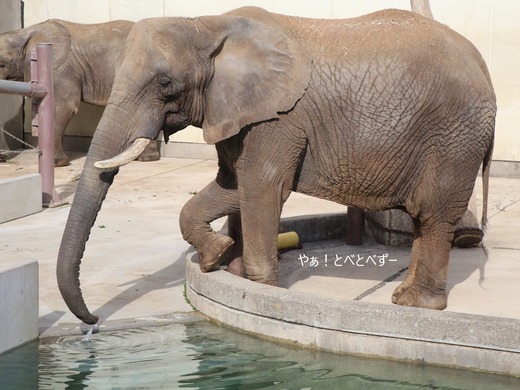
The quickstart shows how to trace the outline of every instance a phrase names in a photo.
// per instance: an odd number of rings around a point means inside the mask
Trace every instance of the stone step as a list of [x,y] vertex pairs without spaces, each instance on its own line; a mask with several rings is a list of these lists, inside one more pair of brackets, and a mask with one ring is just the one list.
[[0,223],[6,222],[12,220],[42,211],[42,184],[41,175],[35,173],[17,177],[5,178],[0,178]]

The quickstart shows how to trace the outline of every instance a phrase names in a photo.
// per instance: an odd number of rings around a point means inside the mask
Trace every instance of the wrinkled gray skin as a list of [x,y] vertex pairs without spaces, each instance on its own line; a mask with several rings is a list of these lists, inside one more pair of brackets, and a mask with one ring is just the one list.
[[[479,244],[482,240],[484,233],[480,227],[477,218],[476,195],[474,191],[469,201],[468,208],[463,217],[456,226],[453,242],[453,245],[460,247],[471,247]],[[414,12],[431,19],[434,19],[434,17],[428,0],[410,0],[411,10]]]
[[[68,123],[77,112],[81,102],[102,106],[107,104],[115,74],[125,40],[134,23],[127,21],[115,21],[99,24],[79,24],[58,20],[49,20],[42,23],[0,35],[0,79],[19,81],[30,81],[30,61],[31,51],[39,43],[51,43],[53,47],[55,110],[54,126],[55,140],[55,167],[68,165],[69,161],[63,149],[63,136]],[[140,159],[144,161],[157,160],[159,156],[156,143],[153,143]]]
[[163,127],[165,137],[190,125],[201,127],[206,141],[217,146],[219,166],[218,177],[185,205],[180,220],[183,235],[201,254],[201,269],[210,270],[234,241],[211,230],[210,220],[240,211],[243,237],[243,266],[250,280],[276,285],[278,275],[276,242],[282,206],[292,190],[363,209],[378,210],[397,208],[410,213],[416,227],[409,272],[404,282],[395,290],[392,299],[397,304],[438,309],[445,309],[448,260],[454,228],[466,209],[480,165],[484,162],[484,197],[486,201],[496,108],[494,91],[484,62],[472,43],[437,22],[406,11],[389,10],[346,20],[314,20],[274,14],[249,6],[232,13],[253,16],[256,20],[227,15],[184,19],[171,17],[138,21],[127,38],[122,64],[116,77],[108,104],[94,135],[63,236],[58,257],[57,272],[59,288],[70,310],[81,320],[92,325],[99,319],[86,308],[79,284],[79,267],[89,233],[118,168],[112,167],[129,162],[143,139],[155,139]]

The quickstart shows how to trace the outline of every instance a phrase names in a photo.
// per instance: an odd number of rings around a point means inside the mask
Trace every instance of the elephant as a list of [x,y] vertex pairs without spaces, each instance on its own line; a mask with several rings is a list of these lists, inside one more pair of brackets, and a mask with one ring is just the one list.
[[[115,21],[98,24],[79,24],[53,19],[26,28],[4,33],[0,37],[0,79],[19,81],[30,80],[30,62],[31,50],[39,43],[51,43],[53,47],[54,89],[55,108],[54,131],[55,166],[66,166],[70,162],[63,149],[63,138],[66,127],[78,110],[82,101],[104,107],[108,100],[123,45],[128,34],[134,23],[129,21]],[[152,142],[149,147],[139,158],[143,161],[150,161],[159,159],[157,144]]]
[[441,310],[447,306],[446,286],[449,254],[456,224],[465,212],[481,165],[485,200],[481,221],[487,221],[486,207],[497,100],[483,57],[470,42],[446,26],[408,11],[384,10],[355,18],[339,20],[318,20],[274,14],[255,7],[245,7],[225,15],[190,18],[154,18],[138,21],[129,33],[108,104],[94,134],[65,227],[57,259],[57,280],[60,291],[71,312],[88,325],[100,320],[86,306],[80,286],[79,270],[88,236],[107,193],[120,168],[134,159],[163,128],[164,139],[190,125],[202,128],[205,141],[216,146],[219,168],[216,178],[187,202],[180,215],[182,236],[199,251],[201,270],[210,271],[233,246],[232,238],[213,231],[208,223],[217,217],[240,212],[244,272],[250,280],[276,286],[278,277],[277,237],[283,204],[293,191],[368,210],[401,209],[413,218],[415,233],[408,274],[392,295],[392,303]]

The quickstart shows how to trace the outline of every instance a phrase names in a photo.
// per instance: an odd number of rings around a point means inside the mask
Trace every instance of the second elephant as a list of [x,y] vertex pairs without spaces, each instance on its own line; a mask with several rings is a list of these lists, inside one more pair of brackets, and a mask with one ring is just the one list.
[[[129,21],[115,21],[98,24],[79,24],[53,19],[25,28],[0,34],[0,79],[19,81],[30,81],[30,61],[31,51],[39,43],[51,43],[53,50],[54,87],[55,109],[54,128],[55,166],[64,166],[70,163],[63,149],[63,138],[66,127],[77,112],[82,101],[103,107],[107,104],[117,67],[126,38],[134,23]],[[140,159],[148,161],[158,159],[159,155],[156,143],[152,143]]]

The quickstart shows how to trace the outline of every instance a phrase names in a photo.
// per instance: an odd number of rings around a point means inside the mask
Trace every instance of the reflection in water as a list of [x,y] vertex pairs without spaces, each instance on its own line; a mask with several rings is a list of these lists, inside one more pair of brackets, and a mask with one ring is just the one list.
[[90,355],[87,359],[77,361],[79,364],[78,369],[78,373],[68,376],[68,380],[66,381],[67,387],[73,387],[79,389],[83,389],[88,386],[84,384],[90,375],[94,373],[95,369],[97,366],[95,358],[95,355]]
[[[37,389],[38,377],[38,342],[33,342],[20,348],[18,348],[6,354],[0,355],[0,389]],[[0,337],[4,336],[0,332]]]
[[276,344],[222,328],[205,322],[197,322],[189,325],[176,324],[159,327],[126,330],[112,333],[104,332],[94,335],[91,342],[85,344],[81,336],[60,338],[56,340],[30,344],[0,357],[0,389],[178,389],[388,389],[516,389],[518,385],[517,379],[428,366],[337,355]]

